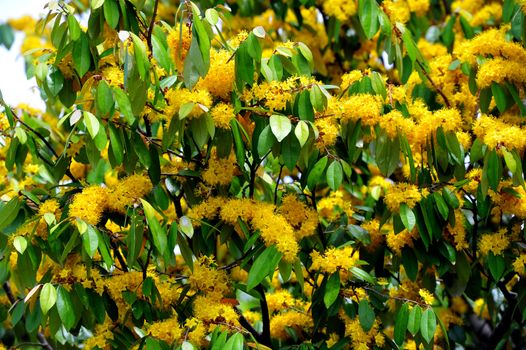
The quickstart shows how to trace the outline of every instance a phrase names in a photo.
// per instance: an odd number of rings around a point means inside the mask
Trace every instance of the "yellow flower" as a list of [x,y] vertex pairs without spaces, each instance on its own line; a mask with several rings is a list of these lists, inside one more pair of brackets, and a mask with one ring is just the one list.
[[108,194],[106,189],[96,185],[84,188],[82,192],[77,194],[73,197],[73,201],[69,208],[69,216],[78,218],[92,225],[97,225],[102,217],[102,214],[108,206]]
[[510,245],[510,241],[506,234],[506,229],[504,228],[495,233],[489,234],[483,234],[478,243],[479,252],[483,255],[487,255],[490,251],[495,255],[502,255],[503,251],[507,249]]
[[475,299],[473,306],[473,310],[476,315],[485,319],[490,320],[491,318],[489,311],[488,306],[484,299],[480,298],[476,300]]
[[280,212],[294,228],[296,237],[299,240],[310,235],[314,234],[318,224],[318,215],[313,209],[309,208],[302,202],[297,199],[295,195],[286,195],[282,200],[282,205],[279,209]]
[[43,215],[47,213],[51,213],[55,214],[60,208],[59,203],[56,199],[48,199],[40,205],[39,210],[39,215]]
[[526,274],[526,254],[522,253],[515,259],[512,265],[515,272],[521,276],[525,276]]
[[192,288],[207,295],[206,296],[215,300],[219,300],[229,292],[228,282],[228,278],[225,271],[211,266],[215,264],[213,257],[201,256],[194,264],[194,269],[188,280]]
[[213,49],[210,52],[210,67],[206,76],[197,82],[197,89],[207,89],[214,97],[218,97],[224,100],[228,99],[229,95],[232,91],[235,78],[233,54],[226,50],[221,50],[217,51]]
[[424,303],[428,305],[432,305],[434,303],[435,299],[432,293],[430,292],[426,289],[420,289],[419,291],[419,295],[420,295]]
[[387,192],[384,199],[385,203],[389,209],[393,213],[398,213],[400,209],[400,205],[404,203],[410,208],[414,208],[417,203],[429,193],[427,189],[420,189],[416,186],[412,184],[404,183],[398,183],[390,187]]
[[234,177],[237,170],[237,162],[235,156],[232,154],[225,158],[218,158],[214,150],[208,162],[208,166],[206,170],[202,174],[203,179],[207,184],[215,186],[216,185],[229,185]]
[[230,121],[235,117],[234,110],[233,106],[229,104],[225,103],[220,103],[213,107],[210,114],[213,120],[216,127],[226,129],[230,129]]
[[272,316],[270,323],[270,332],[272,337],[282,340],[286,340],[290,337],[290,333],[287,332],[287,328],[291,328],[301,335],[301,332],[307,332],[311,330],[313,326],[313,318],[306,313],[295,311],[288,311]]
[[167,42],[174,62],[178,71],[182,73],[184,61],[189,50],[192,38],[192,32],[190,28],[185,28],[185,26],[182,27],[182,34],[180,30],[179,25],[176,25],[175,30],[171,31],[167,37]]
[[176,316],[160,321],[149,324],[147,330],[150,335],[166,342],[171,345],[175,341],[179,340],[183,336],[183,331],[180,326],[177,320]]
[[330,16],[336,17],[339,21],[344,22],[349,21],[352,16],[356,13],[357,9],[357,4],[355,0],[325,0],[321,1],[324,13]]
[[359,252],[349,245],[342,248],[330,248],[325,251],[323,255],[322,255],[316,250],[311,253],[312,263],[310,269],[316,271],[322,271],[331,274],[340,269],[347,270],[357,265],[359,258]]
[[109,206],[110,209],[125,214],[127,206],[132,204],[147,194],[152,190],[152,184],[149,178],[144,175],[134,174],[118,182],[115,186],[110,189],[108,194]]

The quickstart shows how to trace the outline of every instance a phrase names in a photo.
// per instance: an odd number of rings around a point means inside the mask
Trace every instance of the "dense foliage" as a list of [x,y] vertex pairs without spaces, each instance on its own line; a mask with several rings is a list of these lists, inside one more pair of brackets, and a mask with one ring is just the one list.
[[525,153],[526,2],[470,0],[291,0],[287,1],[221,0],[186,1],[148,0],[50,1],[45,18],[21,17],[0,25],[0,43],[9,48],[17,31],[26,33],[22,48],[28,78],[34,77],[46,106],[45,112],[26,105],[13,106],[1,98],[0,134],[0,347],[59,349],[221,349],[526,348],[526,252],[524,222],[526,218]]

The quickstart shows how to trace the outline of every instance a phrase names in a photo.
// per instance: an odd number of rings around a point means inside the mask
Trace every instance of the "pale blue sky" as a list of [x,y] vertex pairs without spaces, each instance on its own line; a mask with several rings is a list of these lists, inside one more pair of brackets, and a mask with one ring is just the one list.
[[[22,102],[30,104],[31,106],[43,109],[45,106],[36,89],[36,84],[35,79],[27,81],[24,70],[24,62],[23,58],[20,54],[20,47],[22,40],[22,34],[18,33],[11,50],[7,51],[2,45],[0,48],[0,88],[5,101],[9,104],[14,106]],[[0,0],[0,23],[4,23],[8,18],[17,18],[23,15],[30,15],[37,18],[44,10],[44,5],[50,0]]]

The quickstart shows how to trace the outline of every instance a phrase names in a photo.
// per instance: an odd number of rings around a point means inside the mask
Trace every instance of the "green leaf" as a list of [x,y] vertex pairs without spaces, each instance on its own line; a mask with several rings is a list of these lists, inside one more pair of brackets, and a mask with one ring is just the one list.
[[261,132],[259,137],[257,146],[258,152],[259,157],[263,157],[272,147],[275,143],[277,141],[270,128],[270,126],[266,126]]
[[110,142],[110,150],[112,153],[116,163],[118,165],[122,164],[124,155],[124,150],[121,139],[119,131],[112,123],[108,123]]
[[379,10],[377,5],[376,0],[359,0],[359,15],[360,23],[362,27],[367,38],[369,39],[373,38],[376,34],[379,28],[378,15]]
[[149,71],[150,65],[147,53],[147,49],[145,43],[135,34],[130,32],[134,45],[134,55],[136,62],[139,75],[142,80],[147,80]]
[[483,171],[483,178],[486,174],[490,188],[497,191],[500,180],[502,173],[502,167],[500,159],[495,149],[488,152]]
[[117,2],[112,0],[104,1],[104,5],[103,10],[105,19],[109,26],[114,29],[118,26],[119,22],[120,13],[119,12],[119,8]]
[[420,324],[421,320],[422,312],[421,308],[417,305],[414,305],[409,314],[407,328],[412,335],[415,336],[418,332],[420,328]]
[[179,228],[181,232],[185,234],[188,238],[192,238],[194,234],[194,229],[190,218],[186,216],[182,216],[179,221]]
[[290,133],[292,129],[292,125],[290,120],[288,117],[281,115],[272,115],[270,118],[270,127],[272,131],[278,142],[280,142]]
[[101,115],[105,115],[109,113],[113,107],[114,103],[113,94],[111,89],[105,80],[101,80],[97,86],[96,97],[96,106],[98,111]]
[[310,90],[310,101],[312,105],[316,111],[323,111],[325,108],[327,104],[327,98],[319,86],[320,85],[313,85],[311,89]]
[[[94,10],[98,9],[100,7],[104,5],[105,0],[92,0],[91,3],[91,9]],[[110,1],[112,0],[107,0]]]
[[79,39],[73,43],[73,51],[72,49],[73,62],[75,69],[80,77],[81,79],[86,74],[89,69],[91,65],[91,54],[89,46],[88,36],[82,31]]
[[133,113],[132,110],[130,101],[128,97],[124,91],[118,87],[114,87],[113,90],[114,96],[119,108],[119,109],[124,116],[126,120],[130,125],[134,123],[135,122],[135,118]]
[[338,271],[334,272],[329,278],[325,287],[324,299],[324,303],[327,309],[336,301],[339,295],[340,289],[340,276]]
[[0,210],[0,231],[1,231],[8,226],[14,221],[18,214],[21,204],[17,197],[13,197],[7,204],[3,204]]
[[44,315],[54,306],[57,300],[57,292],[55,288],[52,284],[48,283],[47,283],[43,285],[43,286],[40,293],[40,306],[42,311]]
[[57,96],[62,89],[64,85],[64,78],[60,70],[57,69],[53,67],[50,67],[48,74],[46,78],[46,84],[49,90],[49,93],[53,96]]
[[376,150],[375,159],[378,166],[383,175],[389,177],[394,171],[398,166],[400,159],[400,144],[398,138],[392,140],[388,137],[386,133],[382,131],[378,135],[376,141]]
[[57,293],[57,297],[56,304],[58,313],[60,318],[66,330],[70,330],[75,324],[76,319],[74,307],[69,292],[62,286],[58,286]]
[[349,269],[349,270],[352,274],[355,277],[360,280],[370,283],[375,283],[375,279],[368,273],[359,267],[354,266]]
[[436,204],[438,211],[444,220],[447,221],[449,213],[449,209],[445,201],[438,191],[433,193],[433,198]]
[[402,222],[408,231],[412,231],[416,223],[416,218],[414,212],[404,203],[403,202],[400,206],[400,217],[402,221]]
[[328,159],[327,157],[322,157],[321,159],[317,161],[317,162],[309,173],[308,176],[307,181],[307,185],[311,190],[318,184],[319,184],[322,178],[326,168],[327,167]]
[[244,348],[244,338],[242,334],[241,333],[237,333],[230,337],[226,343],[223,348],[225,350],[243,350]]
[[502,113],[506,112],[507,107],[506,94],[503,88],[498,84],[494,82],[493,82],[491,86],[491,91],[496,103],[498,110]]
[[487,257],[487,266],[488,266],[492,276],[493,276],[494,280],[498,282],[502,277],[506,268],[506,263],[503,257],[502,256],[493,254],[494,253],[490,251]]
[[83,247],[91,259],[94,255],[97,250],[99,245],[97,232],[95,230],[91,225],[89,225],[86,231],[81,235],[83,243]]
[[141,201],[144,211],[149,227],[149,229],[153,237],[153,241],[154,245],[162,256],[165,253],[167,248],[167,235],[164,229],[163,229],[155,215],[155,209],[145,200],[141,199]]
[[305,121],[301,120],[302,121],[299,121],[295,128],[294,133],[299,142],[302,148],[307,141],[309,137],[309,127],[307,123]]
[[134,210],[131,216],[130,228],[126,236],[127,255],[126,260],[128,266],[131,267],[135,264],[136,260],[139,255],[141,249],[141,245],[143,241],[144,226],[142,217],[137,215],[136,211]]
[[81,34],[81,29],[79,24],[76,18],[71,14],[70,13],[67,17],[67,21],[69,30],[70,38],[73,42],[79,39]]
[[418,273],[418,260],[416,254],[415,254],[413,249],[411,249],[404,247],[402,251],[402,263],[404,267],[406,273],[409,278],[413,281],[415,281]]
[[83,111],[83,120],[85,125],[88,130],[89,133],[93,140],[97,135],[100,127],[100,123],[96,116],[92,114],[93,113],[87,111]]
[[247,291],[255,287],[263,281],[265,277],[266,277],[275,271],[276,267],[281,259],[282,254],[280,253],[274,245],[272,245],[264,250],[256,259],[253,264],[249,272],[247,284]]
[[408,316],[409,318],[408,309],[408,303],[404,303],[401,307],[397,314],[395,321],[394,330],[394,340],[397,345],[401,346],[405,340],[405,336],[408,324]]
[[368,301],[365,298],[360,301],[358,308],[358,313],[361,327],[365,332],[369,332],[369,331],[372,327],[374,325],[375,319],[375,314],[373,309],[370,305]]
[[27,247],[28,244],[26,239],[22,236],[18,236],[14,238],[13,243],[14,248],[22,255],[25,251]]
[[436,317],[434,312],[432,308],[427,308],[423,313],[421,317],[420,330],[421,335],[425,339],[427,343],[431,342],[434,336],[436,329]]
[[339,188],[342,182],[343,178],[343,170],[341,165],[339,161],[333,161],[329,166],[326,173],[327,183],[332,190],[335,191]]
[[254,81],[254,73],[255,69],[253,60],[249,53],[247,43],[243,42],[236,51],[235,56],[235,70],[236,82],[239,89],[242,90],[245,83],[252,85]]
[[460,204],[459,200],[458,199],[455,195],[448,187],[444,187],[442,191],[442,196],[448,205],[455,209],[459,208]]

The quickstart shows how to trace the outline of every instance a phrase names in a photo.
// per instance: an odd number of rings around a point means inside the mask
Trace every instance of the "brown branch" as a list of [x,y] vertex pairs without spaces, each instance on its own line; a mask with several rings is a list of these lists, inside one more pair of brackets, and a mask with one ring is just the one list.
[[155,2],[151,20],[150,25],[148,29],[147,37],[147,41],[150,52],[152,52],[152,37],[153,29],[155,22],[155,18],[156,18],[159,0],[155,0]]
[[420,61],[418,60],[416,60],[417,63],[420,68],[421,68],[422,72],[424,75],[428,80],[436,91],[443,99],[446,106],[446,107],[450,108],[452,106],[451,105],[448,99],[441,89],[437,86],[435,82],[434,82],[426,71],[424,67]]

